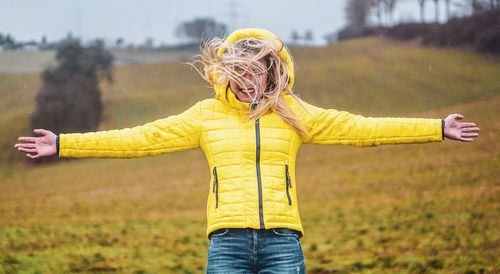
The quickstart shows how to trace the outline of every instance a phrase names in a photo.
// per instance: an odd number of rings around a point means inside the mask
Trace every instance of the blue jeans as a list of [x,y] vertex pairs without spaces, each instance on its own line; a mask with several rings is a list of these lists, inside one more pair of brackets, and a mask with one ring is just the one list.
[[305,273],[305,265],[303,253],[299,237],[300,232],[294,230],[283,228],[267,229],[232,229],[220,229],[215,231],[210,234],[210,240],[208,256],[207,268],[206,272],[210,274],[217,273],[263,273]]

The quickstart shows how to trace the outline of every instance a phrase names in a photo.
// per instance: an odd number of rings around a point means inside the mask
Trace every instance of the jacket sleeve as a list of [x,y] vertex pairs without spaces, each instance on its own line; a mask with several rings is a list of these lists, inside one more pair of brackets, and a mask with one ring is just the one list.
[[201,101],[180,114],[161,119],[131,128],[103,131],[83,133],[60,134],[59,139],[59,157],[73,157],[80,158],[84,157],[115,158],[125,158],[142,157],[156,155],[163,153],[178,151],[199,147],[201,126]]
[[379,118],[365,117],[344,111],[340,111],[333,109],[325,109],[317,107],[302,101],[303,108],[298,111],[309,135],[302,135],[302,141],[305,143],[320,144],[339,144],[359,146],[373,146],[385,144],[395,144],[412,143],[435,142],[442,141],[442,119],[410,118]]

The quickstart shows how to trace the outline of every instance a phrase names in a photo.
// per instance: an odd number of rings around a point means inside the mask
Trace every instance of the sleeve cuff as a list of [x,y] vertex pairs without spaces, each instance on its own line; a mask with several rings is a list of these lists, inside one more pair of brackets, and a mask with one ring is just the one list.
[[446,139],[445,138],[444,133],[445,124],[445,120],[443,118],[441,121],[442,136],[442,140]]
[[57,156],[59,157],[60,144],[59,139],[59,135],[56,135],[56,148]]

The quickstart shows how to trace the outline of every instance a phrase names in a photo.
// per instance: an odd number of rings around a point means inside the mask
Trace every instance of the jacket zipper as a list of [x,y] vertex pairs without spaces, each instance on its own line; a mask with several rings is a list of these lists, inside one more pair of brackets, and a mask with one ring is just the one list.
[[288,200],[289,205],[292,205],[292,202],[291,197],[289,192],[289,188],[293,188],[292,187],[291,179],[289,173],[288,164],[285,164],[286,182],[286,192]]
[[214,167],[213,170],[213,178],[214,176],[213,183],[213,191],[215,194],[216,204],[215,208],[218,208],[218,181],[216,167]]
[[260,125],[259,118],[255,120],[256,143],[256,168],[258,187],[259,212],[260,224],[260,228],[265,230],[263,211],[262,187],[261,175],[260,166]]

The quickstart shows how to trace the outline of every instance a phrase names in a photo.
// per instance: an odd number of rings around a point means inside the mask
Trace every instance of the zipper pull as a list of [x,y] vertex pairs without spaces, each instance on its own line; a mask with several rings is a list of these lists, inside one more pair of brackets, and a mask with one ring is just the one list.
[[285,173],[286,179],[286,193],[289,205],[292,205],[292,202],[291,197],[289,191],[290,188],[291,190],[291,180],[289,175],[288,164],[285,164],[285,168],[286,174]]
[[286,171],[286,180],[289,187],[292,188],[291,178],[290,177],[288,168],[288,164],[285,165]]
[[213,184],[213,192],[217,191],[216,190],[216,189],[218,182],[216,170],[216,167],[214,167],[213,170],[214,183]]
[[214,167],[213,170],[214,181],[213,184],[213,193],[215,193],[215,197],[216,203],[215,208],[218,208],[218,180],[217,176],[216,167]]

